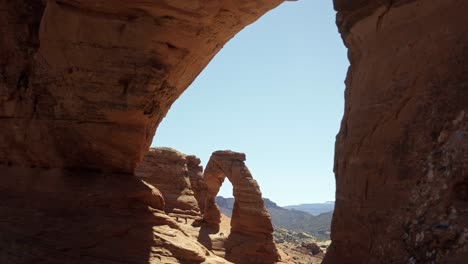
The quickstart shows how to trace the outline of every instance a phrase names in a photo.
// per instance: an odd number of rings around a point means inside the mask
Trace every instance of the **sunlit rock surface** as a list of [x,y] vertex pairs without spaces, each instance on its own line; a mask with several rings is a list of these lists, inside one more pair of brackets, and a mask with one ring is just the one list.
[[253,22],[266,12],[280,4],[282,0],[162,1],[98,0],[31,0],[0,0],[0,119],[0,163],[22,166],[81,168],[117,172],[131,172],[143,158],[153,138],[156,128],[166,114],[171,105],[229,39],[247,25]]
[[345,112],[336,144],[335,170],[337,187],[336,194],[336,206],[332,227],[332,244],[327,253],[325,263],[385,263],[464,263],[468,258],[467,238],[468,218],[466,190],[468,163],[467,119],[468,105],[468,66],[464,62],[468,60],[468,26],[466,22],[467,2],[452,0],[416,1],[335,1],[335,6],[338,10],[337,22],[345,43],[351,65],[346,79]]
[[196,217],[201,215],[199,206],[192,189],[190,175],[198,172],[188,171],[195,168],[188,165],[189,161],[186,155],[181,153],[176,150],[169,148],[163,148],[151,148],[143,161],[136,170],[136,175],[146,182],[157,188],[161,192],[165,202],[165,212],[171,215],[183,217]]
[[204,178],[207,188],[207,193],[205,205],[204,220],[210,224],[217,225],[221,224],[221,214],[216,204],[215,199],[223,182],[227,178],[231,183],[233,187],[233,194],[235,199],[231,222],[231,233],[225,244],[226,252],[230,253],[227,259],[240,263],[272,263],[279,260],[279,255],[276,247],[273,242],[273,228],[270,216],[264,204],[259,186],[252,176],[244,162],[245,160],[245,154],[231,151],[217,151],[212,154],[204,172]]

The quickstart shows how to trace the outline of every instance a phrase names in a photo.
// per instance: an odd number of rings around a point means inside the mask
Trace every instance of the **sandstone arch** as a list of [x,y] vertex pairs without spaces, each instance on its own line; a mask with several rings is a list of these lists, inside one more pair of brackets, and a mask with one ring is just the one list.
[[0,164],[54,168],[74,168],[104,171],[132,173],[147,152],[157,127],[172,104],[230,38],[269,10],[280,4],[283,0],[161,1],[144,1],[38,0],[1,0],[0,5],[2,16],[0,20],[1,47],[0,110],[1,123],[0,146]]
[[136,167],[148,150],[156,129],[172,104],[227,41],[243,28],[282,2],[281,0],[163,1],[25,0],[0,0],[0,201],[0,234],[0,263],[101,263],[208,263],[213,254],[177,227],[176,223],[163,213],[164,201],[158,191],[144,184],[133,175]]
[[273,227],[270,216],[264,204],[259,186],[252,176],[244,162],[246,158],[245,154],[231,151],[217,151],[212,154],[204,172],[204,179],[207,189],[204,216],[205,222],[212,225],[219,225],[221,217],[220,212],[215,202],[215,198],[222,184],[226,178],[232,183],[234,199],[235,198],[231,221],[231,233],[224,244],[227,253],[226,258],[235,263],[273,263],[281,259],[273,241]]
[[220,212],[215,202],[215,199],[223,182],[226,178],[232,183],[233,189],[233,194],[235,199],[231,222],[231,231],[242,233],[249,235],[263,234],[272,235],[273,229],[271,219],[263,201],[259,186],[252,176],[245,164],[245,154],[229,151],[217,151],[212,154],[204,172],[204,177],[207,188],[207,195],[205,205],[204,218],[206,222],[213,224],[220,224]]

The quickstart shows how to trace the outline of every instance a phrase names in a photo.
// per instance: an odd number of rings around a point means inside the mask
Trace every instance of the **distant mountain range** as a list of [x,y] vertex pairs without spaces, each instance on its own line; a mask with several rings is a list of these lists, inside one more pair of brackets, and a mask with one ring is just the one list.
[[335,204],[333,201],[329,201],[331,202],[319,203],[302,204],[296,205],[284,206],[284,208],[289,209],[297,210],[309,213],[316,216],[322,214],[322,213],[326,213],[334,210]]
[[[279,227],[298,232],[304,232],[312,235],[320,240],[330,240],[330,229],[334,206],[334,202],[329,202],[321,204],[307,204],[292,206],[280,207],[274,202],[266,198],[263,198],[265,205],[271,216],[272,220],[274,226]],[[221,212],[231,218],[234,201],[234,198],[225,198],[217,195],[216,201]]]

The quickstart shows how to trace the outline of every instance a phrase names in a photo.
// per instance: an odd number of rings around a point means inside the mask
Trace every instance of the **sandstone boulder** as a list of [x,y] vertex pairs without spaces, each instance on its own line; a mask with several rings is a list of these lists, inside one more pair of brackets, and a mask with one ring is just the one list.
[[322,249],[320,247],[317,243],[313,242],[310,242],[306,243],[302,243],[301,247],[308,249],[312,255],[316,255],[320,253],[323,253]]
[[151,148],[143,161],[136,170],[136,175],[149,184],[155,186],[161,193],[165,201],[165,209],[166,213],[184,217],[189,216],[193,217],[200,216],[200,210],[191,185],[191,178],[199,185],[200,180],[200,167],[193,165],[197,158],[190,155],[190,159],[184,154],[170,148],[159,147],[161,148]]

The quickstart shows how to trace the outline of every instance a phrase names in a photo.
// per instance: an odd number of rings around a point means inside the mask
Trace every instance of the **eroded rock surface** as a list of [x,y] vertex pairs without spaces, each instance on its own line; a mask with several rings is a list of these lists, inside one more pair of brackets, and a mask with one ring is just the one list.
[[204,177],[207,188],[207,192],[204,215],[204,220],[210,224],[219,225],[221,221],[221,214],[215,202],[216,197],[222,184],[226,178],[230,181],[233,187],[233,194],[235,199],[231,222],[231,233],[225,242],[226,258],[237,263],[272,263],[279,260],[279,254],[273,242],[273,228],[270,216],[264,204],[259,186],[252,176],[245,164],[245,154],[231,151],[217,151],[212,154],[204,172]]
[[336,206],[332,227],[332,244],[327,253],[324,263],[379,263],[464,263],[468,257],[468,244],[466,238],[468,223],[467,206],[464,189],[468,167],[466,132],[466,119],[462,113],[468,113],[468,65],[463,62],[468,60],[468,26],[466,22],[467,2],[454,0],[414,1],[348,1],[334,0],[338,11],[337,22],[348,50],[348,55],[351,63],[346,81],[346,99],[345,112],[336,144],[335,168],[337,188],[336,193]]
[[161,195],[157,190],[131,175],[94,173],[53,169],[49,170],[22,168],[2,168],[2,180],[0,186],[0,263],[19,263],[23,264],[36,263],[104,264],[121,263],[151,264],[172,263],[227,263],[211,253],[203,246],[185,232],[174,219],[166,215],[162,210],[163,205]]
[[[143,161],[136,170],[136,175],[159,190],[162,194],[165,201],[165,212],[169,214],[184,217],[189,216],[191,217],[200,216],[200,210],[193,190],[191,186],[191,177],[198,176],[199,168],[193,166],[193,157],[187,158],[187,155],[170,148],[160,147],[158,148],[151,148]],[[191,171],[193,169],[196,171]]]
[[97,0],[0,0],[0,132],[0,164],[60,168],[67,167],[131,173],[146,153],[156,129],[171,105],[229,39],[247,25],[253,22],[266,12],[280,4],[282,0],[161,1]]
[[269,10],[280,4],[282,0],[249,1],[245,0],[200,1],[60,0],[0,0],[0,232],[0,263],[227,263],[213,255],[203,246],[183,231],[174,220],[163,212],[164,200],[158,190],[146,185],[132,174],[147,151],[156,129],[171,105],[230,38]]
[[204,205],[207,193],[207,188],[206,184],[204,180],[203,171],[203,166],[201,166],[201,160],[197,157],[193,155],[186,156],[187,162],[188,174],[190,179],[191,187],[193,191],[199,207],[200,211],[203,212],[204,210]]

